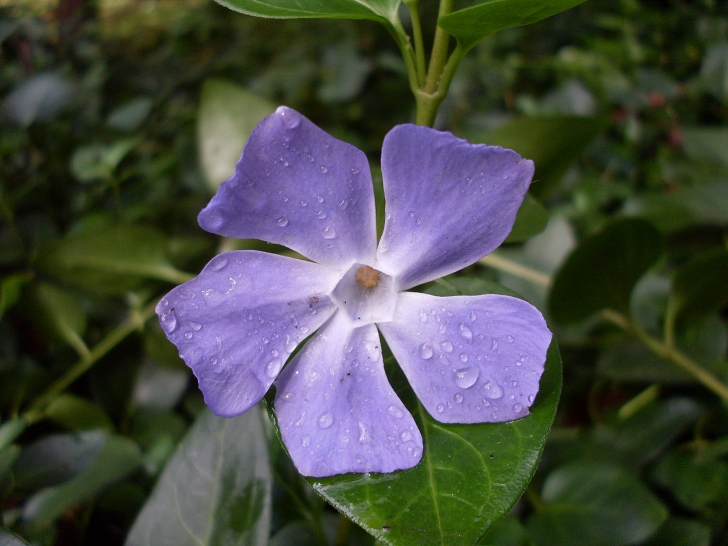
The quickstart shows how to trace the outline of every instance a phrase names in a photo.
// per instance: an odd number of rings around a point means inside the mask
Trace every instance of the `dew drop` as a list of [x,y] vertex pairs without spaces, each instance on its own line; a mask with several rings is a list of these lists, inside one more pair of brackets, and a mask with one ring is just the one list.
[[480,371],[477,366],[473,366],[462,369],[455,372],[455,382],[458,387],[465,389],[472,387],[476,382],[479,376]]
[[221,258],[216,260],[211,264],[210,269],[214,272],[218,272],[225,268],[228,264],[228,260],[225,258]]
[[491,346],[491,350],[494,351],[497,349],[498,345],[498,341],[495,339],[493,339]]
[[332,412],[327,412],[323,414],[318,418],[318,427],[322,429],[326,429],[332,426],[334,419]]
[[407,442],[411,440],[412,440],[412,435],[410,431],[406,430],[405,430],[401,432],[400,437],[401,441],[403,442]]
[[348,201],[345,199],[343,199],[339,204],[339,206],[342,210],[346,209],[348,205]]
[[473,334],[470,328],[463,323],[461,323],[459,327],[460,332],[463,338],[467,340],[468,342],[472,342],[473,336]]
[[324,198],[321,196],[317,196],[317,200],[320,204],[324,202]]
[[427,314],[424,310],[420,310],[419,313],[419,318],[420,322],[425,323],[427,322],[428,316],[427,318]]
[[515,404],[513,407],[514,412],[518,413],[522,411],[523,408],[521,404]]
[[449,353],[453,352],[453,346],[451,342],[446,340],[440,343],[440,346],[444,352]]
[[276,359],[268,363],[265,371],[267,376],[272,379],[276,377],[280,371],[282,367],[282,362]]
[[168,334],[172,332],[176,329],[177,325],[177,321],[175,313],[172,311],[168,311],[170,312],[164,313],[161,317],[161,324],[166,333]]
[[468,361],[468,355],[465,353],[461,353],[459,357],[460,361],[464,363]]
[[211,230],[216,230],[222,227],[224,220],[222,216],[218,213],[213,213],[207,217],[207,222]]
[[276,220],[276,224],[280,227],[284,227],[288,225],[288,221],[287,217],[283,216],[282,216]]
[[321,210],[317,213],[317,218],[321,219],[325,219],[327,217],[327,213],[325,211]]
[[327,226],[323,231],[323,237],[326,239],[333,239],[336,237],[336,233],[335,229],[331,226]]
[[502,387],[498,383],[491,379],[489,379],[483,386],[483,391],[486,397],[492,400],[497,400],[503,397],[504,393]]
[[477,317],[475,313],[476,312],[471,311],[470,315],[470,319],[471,321],[475,321]]
[[191,339],[192,339],[193,335],[192,332],[187,332],[184,334],[184,338],[188,340]]
[[513,343],[514,341],[514,340],[513,336],[509,336],[511,335],[507,336],[507,340],[509,343]]
[[198,323],[190,322],[189,324],[191,329],[195,331],[200,331],[202,327],[202,325]]
[[328,168],[327,167],[322,165],[320,168],[321,172],[325,174],[328,172]]
[[439,404],[436,409],[438,413],[442,413],[444,410],[444,406],[443,404]]
[[304,447],[308,447],[310,444],[311,439],[310,436],[306,435],[302,437],[302,446]]
[[454,398],[455,402],[458,403],[462,403],[462,402],[464,398],[462,394],[460,393],[455,393]]
[[429,342],[426,342],[421,345],[419,349],[419,354],[422,359],[427,360],[433,357],[434,352],[432,346]]
[[356,167],[352,167],[354,168],[351,168],[351,173],[355,175],[359,173],[360,171]]
[[277,357],[279,353],[277,350],[274,349],[270,351],[270,355],[273,357]]
[[301,199],[300,204],[302,207],[306,207],[307,206],[307,202],[303,200],[302,201]]
[[300,125],[301,121],[300,114],[290,109],[281,110],[281,114],[285,120],[286,124],[289,129],[294,129]]
[[403,411],[401,409],[394,405],[390,405],[387,409],[388,413],[394,417],[398,419],[403,417],[404,415]]
[[533,395],[529,395],[528,398],[529,403],[533,403],[535,398],[535,396]]
[[285,349],[289,354],[293,352],[296,348],[297,344],[294,339],[290,338],[290,336],[286,336],[285,347]]
[[418,459],[420,458],[422,453],[420,449],[419,448],[415,448],[412,452],[412,457]]

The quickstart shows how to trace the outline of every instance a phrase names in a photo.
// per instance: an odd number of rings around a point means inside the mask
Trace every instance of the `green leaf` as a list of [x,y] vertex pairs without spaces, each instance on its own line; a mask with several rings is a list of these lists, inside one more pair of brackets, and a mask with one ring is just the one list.
[[521,242],[526,240],[544,230],[548,221],[548,212],[538,201],[528,193],[517,213],[514,225],[510,233],[504,243],[510,243]]
[[482,142],[492,145],[497,145],[514,150],[524,157],[534,161],[536,170],[530,192],[538,198],[544,198],[557,186],[568,169],[584,151],[607,127],[605,120],[585,117],[567,116],[556,116],[552,117],[524,117],[505,124],[487,134],[467,133],[467,138],[472,142]]
[[20,297],[22,288],[26,284],[32,279],[32,275],[25,273],[21,274],[16,274],[7,276],[0,281],[0,320],[6,311],[16,304]]
[[197,119],[197,131],[198,147],[202,170],[210,188],[215,192],[220,184],[234,173],[236,163],[250,134],[259,121],[275,111],[275,105],[264,99],[234,84],[221,80],[210,79],[203,82]]
[[494,424],[464,425],[446,425],[434,420],[417,401],[399,368],[395,364],[390,371],[390,382],[419,424],[425,442],[423,460],[413,469],[386,474],[341,475],[323,479],[307,479],[315,490],[339,510],[387,545],[448,546],[454,544],[472,544],[508,512],[526,488],[535,470],[554,416],[561,388],[561,362],[557,346],[554,341],[549,350],[544,374],[541,379],[540,391],[529,416],[513,422]]
[[57,518],[78,504],[88,501],[107,486],[123,479],[137,468],[141,460],[141,452],[137,444],[125,437],[102,433],[105,437],[103,446],[90,465],[72,479],[57,486],[46,488],[32,496],[23,507],[23,520],[32,532],[36,532],[49,525]]
[[567,10],[584,2],[586,0],[485,0],[467,8],[449,14],[438,19],[438,25],[456,38],[461,47],[469,49],[479,41],[496,32],[503,29],[531,24]]
[[177,283],[185,281],[185,275],[173,268],[167,257],[167,242],[163,234],[149,226],[119,225],[86,230],[69,234],[48,254],[41,259],[39,265],[43,271],[69,284],[100,294],[121,294],[139,287],[144,283],[145,279],[154,279]]
[[670,517],[651,538],[646,544],[646,546],[710,546],[711,540],[711,530],[707,525],[699,521],[676,517]]
[[216,0],[221,4],[235,11],[255,16],[286,19],[299,18],[365,19],[383,22],[393,22],[397,20],[397,13],[401,0]]
[[527,531],[516,517],[511,515],[507,515],[494,526],[477,544],[480,546],[532,546],[533,543]]
[[728,501],[728,463],[721,460],[698,460],[690,453],[677,450],[672,451],[660,459],[652,474],[653,480],[658,484],[670,490],[677,500],[685,507],[697,511],[702,511],[710,505],[719,506],[725,506]]
[[52,285],[44,283],[38,283],[30,286],[27,295],[28,300],[26,307],[28,318],[50,337],[55,338],[66,343],[77,351],[83,357],[88,354],[88,349],[83,340],[87,322],[86,314],[73,296],[67,292]]
[[0,546],[29,546],[29,543],[28,543],[16,535],[8,531],[4,530],[0,530]]
[[113,176],[115,170],[128,153],[139,143],[139,139],[124,139],[108,145],[98,144],[91,144],[78,149],[71,158],[71,170],[74,176],[81,182],[91,182],[99,180],[110,180]]
[[542,490],[543,507],[529,519],[528,528],[537,545],[560,546],[582,545],[617,546],[638,543],[652,535],[666,519],[668,512],[660,502],[639,480],[617,465],[591,462],[574,462],[556,469],[547,477]]
[[728,250],[716,249],[701,255],[679,268],[673,276],[670,297],[668,305],[668,313],[685,323],[692,323],[724,307],[728,302]]
[[180,546],[208,546],[228,544],[266,545],[269,534],[271,508],[270,503],[271,479],[266,437],[263,429],[260,411],[257,407],[242,415],[229,419],[218,417],[206,410],[199,416],[178,451],[168,463],[148,501],[137,518],[125,542],[125,546],[139,546],[165,544]]
[[54,398],[44,411],[45,416],[69,430],[76,431],[94,429],[104,429],[110,431],[114,430],[114,426],[109,416],[101,407],[90,401],[80,397],[70,394],[62,394]]
[[728,129],[722,128],[712,128],[698,127],[696,128],[686,128],[681,131],[685,153],[692,159],[706,161],[722,163],[728,166]]
[[106,120],[106,125],[110,128],[120,131],[127,132],[132,132],[138,129],[148,117],[152,110],[153,106],[153,101],[151,97],[142,96],[126,102],[122,104],[110,112]]
[[630,295],[639,278],[662,256],[663,244],[660,233],[647,222],[637,219],[623,219],[612,222],[600,232],[584,239],[567,259],[554,278],[548,304],[551,317],[557,322],[563,324],[575,323],[603,309],[611,309],[630,314]]

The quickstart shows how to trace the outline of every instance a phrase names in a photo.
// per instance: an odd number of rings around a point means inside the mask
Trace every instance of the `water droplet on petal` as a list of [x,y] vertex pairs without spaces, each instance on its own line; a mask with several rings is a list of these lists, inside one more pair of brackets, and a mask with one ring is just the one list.
[[281,115],[284,119],[288,128],[290,129],[294,129],[300,125],[301,121],[301,116],[296,112],[292,110],[288,109],[280,109]]
[[479,376],[480,370],[477,366],[470,367],[464,368],[455,372],[455,382],[458,387],[466,389],[469,388],[475,384]]
[[503,397],[504,392],[498,383],[491,379],[489,379],[483,386],[483,391],[486,397],[492,400],[497,400]]
[[401,441],[403,442],[407,442],[411,440],[412,439],[412,435],[410,431],[406,430],[405,430],[401,432],[400,437]]
[[310,436],[306,435],[302,437],[302,446],[304,447],[308,447],[310,444],[311,439]]
[[440,343],[440,346],[444,352],[450,353],[453,351],[453,347],[452,343],[446,340]]
[[427,314],[424,310],[420,310],[419,313],[419,318],[420,322],[425,323],[427,322],[428,316],[427,318]]
[[436,409],[438,413],[442,413],[444,410],[444,406],[443,404],[439,404]]
[[339,203],[339,207],[343,210],[347,208],[348,204],[348,201],[345,199]]
[[460,361],[464,363],[468,361],[468,355],[465,353],[461,353],[459,357]]
[[326,239],[333,239],[336,237],[336,233],[335,229],[331,226],[327,226],[323,231],[323,237]]
[[498,345],[498,341],[495,339],[493,339],[491,346],[491,350],[494,351],[497,349]]
[[277,376],[280,371],[282,367],[282,362],[279,360],[273,360],[267,364],[265,372],[269,378],[273,379]]
[[327,213],[325,211],[321,210],[317,213],[317,218],[321,219],[325,219],[327,217]]
[[475,321],[477,317],[475,313],[476,312],[471,311],[470,315],[470,319],[471,321]]
[[287,217],[283,216],[281,216],[276,220],[276,224],[280,227],[284,227],[288,225],[288,221]]
[[509,343],[513,343],[514,341],[514,340],[513,336],[509,336],[511,335],[507,336],[507,340]]
[[322,165],[320,168],[321,172],[325,174],[328,172],[328,168],[327,167]]
[[467,340],[468,342],[472,342],[473,336],[473,334],[470,328],[463,323],[461,323],[459,327],[460,332],[463,338]]
[[187,332],[184,334],[184,338],[188,340],[192,339],[193,335],[192,332]]
[[306,207],[307,206],[307,202],[303,200],[302,201],[301,199],[300,204],[302,207]]
[[523,408],[521,404],[515,404],[513,407],[514,412],[518,413],[522,411]]
[[403,417],[404,415],[403,411],[398,407],[394,405],[390,405],[387,409],[388,413],[394,417],[398,419]]
[[356,167],[352,167],[354,168],[351,168],[351,173],[355,175],[359,173],[360,171]]
[[177,326],[177,320],[174,311],[170,311],[161,315],[161,324],[166,333],[169,334],[173,332]]
[[218,272],[225,268],[228,264],[228,260],[225,258],[220,258],[216,260],[211,264],[210,269],[214,272]]
[[529,403],[533,403],[535,398],[535,396],[533,395],[529,395],[528,398]]
[[454,398],[454,399],[456,403],[460,403],[462,402],[464,398],[462,394],[460,393],[455,393]]
[[326,429],[332,426],[334,419],[332,412],[327,412],[323,414],[318,418],[318,427],[322,429]]
[[433,357],[434,352],[432,346],[429,342],[426,342],[421,345],[419,349],[419,354],[422,359],[427,360]]

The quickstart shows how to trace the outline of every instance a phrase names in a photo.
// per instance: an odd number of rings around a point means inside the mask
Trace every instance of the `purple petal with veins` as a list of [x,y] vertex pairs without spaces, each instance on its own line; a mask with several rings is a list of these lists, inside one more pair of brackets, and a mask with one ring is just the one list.
[[216,256],[196,278],[174,289],[161,300],[157,307],[160,322],[168,337],[177,347],[181,356],[197,377],[207,405],[218,415],[230,417],[243,413],[259,401],[276,378],[287,358],[301,341],[325,322],[337,309],[327,295],[337,280],[336,273],[321,265],[271,254],[252,251],[233,251]]
[[552,336],[540,312],[530,304],[520,299],[495,294],[443,298],[417,293],[402,293],[392,322],[378,324],[379,328],[421,402],[436,420],[446,423],[473,423],[510,421],[527,415],[538,391],[539,381],[544,369],[546,354]]
[[338,313],[303,348],[281,374],[276,383],[275,408],[282,437],[294,463],[300,472],[306,476],[321,477],[344,473],[378,472],[385,473],[413,467],[421,460],[423,446],[422,437],[411,415],[391,388],[384,371],[379,336],[373,323],[353,330],[342,313]]

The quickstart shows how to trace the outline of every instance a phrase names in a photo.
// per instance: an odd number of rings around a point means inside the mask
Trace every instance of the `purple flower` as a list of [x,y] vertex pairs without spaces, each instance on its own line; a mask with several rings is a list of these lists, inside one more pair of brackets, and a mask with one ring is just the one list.
[[[406,290],[469,266],[501,244],[510,231],[533,174],[533,163],[512,151],[484,145],[472,145],[447,133],[415,125],[397,125],[385,138],[381,154],[386,205],[384,233],[377,246],[373,188],[367,159],[361,151],[328,135],[296,111],[282,107],[255,127],[234,172],[198,217],[202,228],[226,237],[253,238],[287,246],[313,261],[254,251],[231,251],[215,257],[196,278],[172,290],[156,307],[163,328],[197,378],[207,404],[219,416],[233,417],[253,407],[275,381],[275,408],[282,437],[297,468],[304,475],[318,477],[350,472],[390,472],[415,466],[422,458],[423,440],[413,418],[392,389],[384,372],[379,331],[387,342],[423,406],[437,420],[444,423],[503,422],[525,417],[536,395],[551,335],[539,311],[520,299],[499,295],[437,297]],[[284,362],[303,340],[316,332],[284,369]]]

